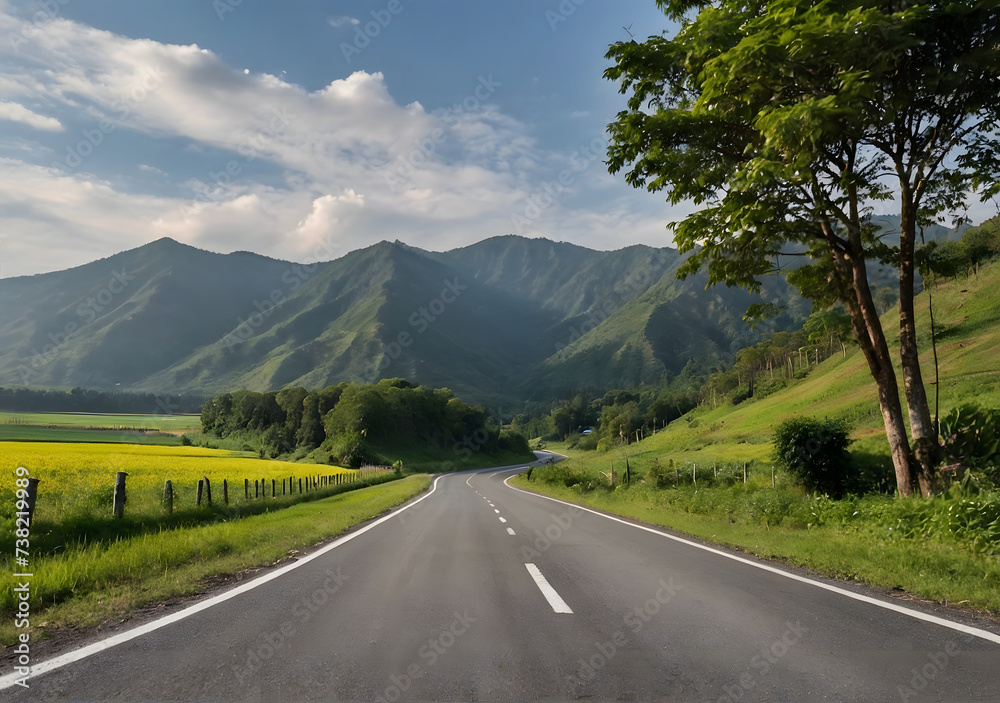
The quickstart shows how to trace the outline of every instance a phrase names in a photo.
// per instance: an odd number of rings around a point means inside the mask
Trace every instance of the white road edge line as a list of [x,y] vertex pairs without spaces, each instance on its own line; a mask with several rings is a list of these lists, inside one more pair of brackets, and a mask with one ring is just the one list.
[[572,610],[550,584],[534,563],[526,563],[525,565],[529,573],[544,596],[556,613],[562,613],[573,614]]
[[[436,490],[438,482],[445,476],[439,476],[434,482],[431,490],[405,507],[388,514],[349,534],[339,538],[317,551],[261,577],[172,614],[159,619],[32,666],[30,677],[34,679],[44,674],[84,659],[182,620],[256,588],[280,577],[316,559],[413,507],[432,495]],[[0,691],[13,687],[22,676],[14,672],[0,678]]]
[[883,601],[832,585],[817,581],[773,567],[744,558],[645,526],[636,524],[620,518],[612,516],[569,502],[510,486],[508,482],[512,476],[504,480],[504,485],[513,490],[576,508],[631,527],[642,530],[766,571],[797,581],[808,584],[863,602],[920,620],[935,624],[985,640],[1000,644],[1000,635],[988,631],[954,622],[937,616],[910,609],[891,602]]

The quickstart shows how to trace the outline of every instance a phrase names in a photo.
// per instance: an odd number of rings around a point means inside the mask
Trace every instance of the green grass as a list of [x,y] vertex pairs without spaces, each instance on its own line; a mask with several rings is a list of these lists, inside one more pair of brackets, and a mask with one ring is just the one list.
[[0,425],[30,425],[81,429],[94,428],[117,430],[124,428],[131,429],[142,429],[181,433],[200,430],[201,424],[200,415],[175,415],[155,414],[151,415],[87,413],[32,413],[0,411]]
[[[35,638],[60,628],[96,626],[110,619],[120,619],[139,606],[202,592],[207,579],[272,564],[294,553],[335,536],[406,501],[427,489],[431,478],[421,475],[298,505],[276,512],[187,529],[167,530],[107,543],[79,542],[56,555],[32,560],[32,620]],[[13,644],[15,635],[11,605],[14,587],[11,564],[6,562],[0,588],[0,645]]]
[[180,434],[200,431],[200,415],[143,415],[76,413],[28,413],[0,411],[0,441],[85,442],[141,444],[165,446],[181,446]]
[[100,443],[123,444],[137,444],[161,446],[181,446],[182,442],[179,436],[157,432],[128,432],[104,430],[75,429],[56,427],[0,425],[0,441],[24,442]]

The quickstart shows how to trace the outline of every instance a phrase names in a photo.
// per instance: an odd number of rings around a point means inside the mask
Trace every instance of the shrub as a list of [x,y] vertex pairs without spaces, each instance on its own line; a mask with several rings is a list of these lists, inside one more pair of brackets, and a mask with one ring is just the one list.
[[593,433],[581,437],[577,443],[576,448],[585,451],[594,451],[598,449],[599,437]]
[[786,420],[776,428],[774,444],[775,460],[794,476],[809,490],[817,491],[838,498],[856,487],[855,478],[852,474],[850,458],[847,448],[849,444],[848,427],[844,421],[803,417]]
[[572,487],[579,484],[586,484],[591,480],[591,476],[584,472],[574,468],[566,462],[554,464],[535,469],[533,473],[534,480],[538,480],[545,483],[554,484],[560,484],[568,487]]
[[966,404],[954,409],[941,419],[940,431],[942,438],[945,462],[949,464],[959,464],[968,469],[980,469],[995,486],[1000,484],[1000,410],[986,409],[974,404]]
[[665,488],[674,484],[674,463],[671,459],[668,464],[661,464],[658,457],[654,457],[652,461],[652,465],[645,476],[645,480],[658,488]]

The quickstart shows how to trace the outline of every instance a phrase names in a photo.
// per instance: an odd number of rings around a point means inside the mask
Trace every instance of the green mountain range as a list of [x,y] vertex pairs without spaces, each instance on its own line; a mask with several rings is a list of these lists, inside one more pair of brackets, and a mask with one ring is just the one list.
[[[751,331],[741,315],[755,299],[742,291],[720,287],[705,290],[705,278],[675,279],[682,258],[674,249],[637,246],[607,252],[539,239],[503,235],[448,252],[428,252],[397,242],[383,242],[325,263],[303,265],[242,252],[222,256],[165,239],[66,271],[0,280],[0,386],[72,387],[208,394],[240,388],[263,390],[295,385],[317,388],[343,381],[373,381],[400,376],[433,387],[448,387],[465,399],[481,403],[544,400],[569,393],[633,387],[679,373],[691,360],[712,362],[758,340],[766,330]],[[768,328],[792,326],[809,312],[781,280],[767,283],[762,296],[772,302],[791,303],[790,311]]]

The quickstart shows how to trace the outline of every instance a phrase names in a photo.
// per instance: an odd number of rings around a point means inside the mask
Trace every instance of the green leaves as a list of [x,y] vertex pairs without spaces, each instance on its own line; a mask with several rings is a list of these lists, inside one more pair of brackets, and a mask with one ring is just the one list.
[[[657,2],[668,15],[683,23],[675,37],[617,44],[606,55],[617,63],[605,72],[629,97],[628,108],[610,126],[609,169],[634,186],[665,193],[669,203],[692,202],[705,208],[674,228],[680,249],[700,251],[685,273],[707,265],[714,280],[753,288],[765,261],[786,241],[810,242],[821,236],[819,225],[827,223],[847,234],[861,230],[865,210],[893,196],[885,176],[906,178],[930,214],[955,206],[973,184],[992,194],[1000,165],[1000,147],[994,135],[1000,67],[982,61],[996,56],[1000,40],[996,3],[955,3],[928,1],[891,6],[864,0],[775,0],[755,3]],[[855,255],[882,260],[897,254],[857,237]],[[962,146],[983,155],[977,166]],[[981,128],[970,129],[973,116],[982,120]],[[955,159],[946,163],[943,156],[951,151]]]

